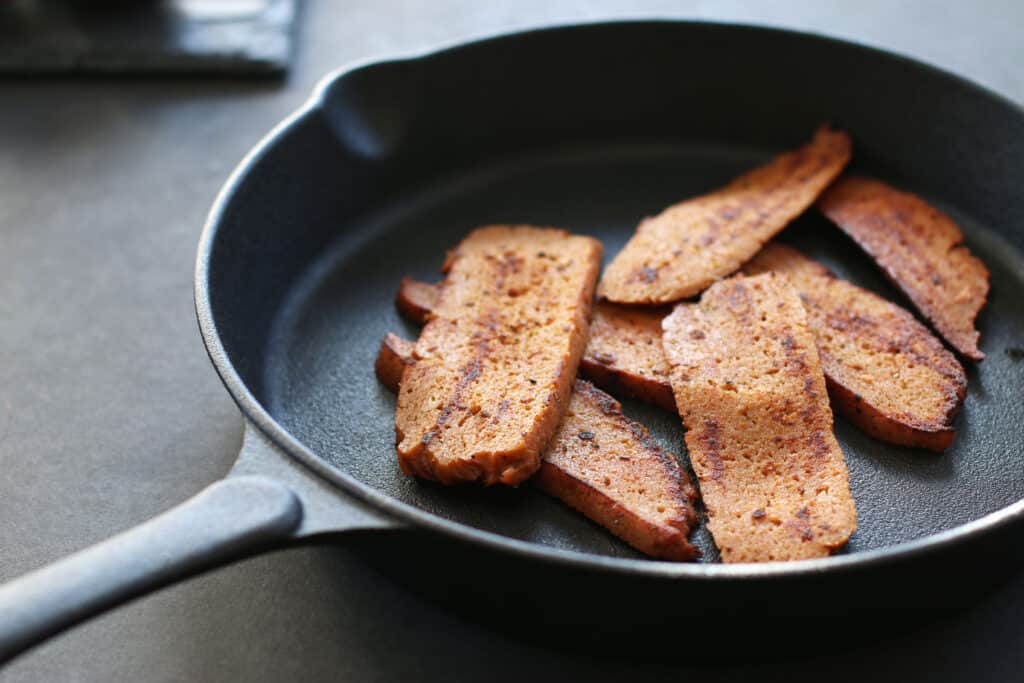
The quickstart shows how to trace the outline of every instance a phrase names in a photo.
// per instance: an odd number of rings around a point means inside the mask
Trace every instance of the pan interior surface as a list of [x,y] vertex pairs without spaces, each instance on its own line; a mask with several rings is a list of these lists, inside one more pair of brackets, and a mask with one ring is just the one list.
[[[716,187],[784,148],[784,142],[771,149],[733,144],[646,139],[555,145],[520,155],[505,155],[467,169],[406,186],[357,220],[345,220],[332,244],[317,255],[290,286],[275,318],[264,355],[261,399],[273,417],[317,456],[389,496],[446,519],[529,542],[607,556],[636,557],[636,553],[602,529],[531,488],[446,488],[401,474],[394,452],[394,398],[375,378],[372,365],[382,336],[390,331],[415,340],[419,330],[398,316],[392,303],[400,277],[407,275],[433,281],[446,251],[472,228],[489,223],[526,223],[555,226],[595,236],[605,244],[606,262],[623,246],[640,219],[678,201]],[[992,274],[992,294],[978,321],[986,361],[968,365],[969,389],[953,446],[942,455],[875,442],[838,416],[835,430],[847,459],[859,518],[858,529],[844,553],[892,546],[966,523],[1024,498],[1023,405],[1018,392],[1024,378],[1024,310],[1015,299],[1024,288],[1024,258],[1001,234],[1007,227],[991,225],[927,191],[924,196],[957,219],[972,250],[986,262]],[[906,301],[884,279],[876,267],[838,230],[811,210],[786,229],[780,238],[828,264],[837,274],[907,307]],[[647,426],[658,441],[689,467],[679,418],[638,402],[623,401],[627,414]],[[693,535],[708,562],[718,558],[710,537],[703,526]],[[869,164],[856,170],[887,177]]]

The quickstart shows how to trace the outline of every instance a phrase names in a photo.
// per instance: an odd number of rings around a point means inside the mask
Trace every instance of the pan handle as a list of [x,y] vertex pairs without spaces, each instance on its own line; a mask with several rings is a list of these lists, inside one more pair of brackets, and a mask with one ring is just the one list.
[[126,532],[0,586],[0,663],[4,663],[35,644],[94,615],[143,594],[214,567],[238,560],[291,538],[303,519],[303,508],[296,494],[284,484],[262,476],[236,476],[213,484],[184,503]]

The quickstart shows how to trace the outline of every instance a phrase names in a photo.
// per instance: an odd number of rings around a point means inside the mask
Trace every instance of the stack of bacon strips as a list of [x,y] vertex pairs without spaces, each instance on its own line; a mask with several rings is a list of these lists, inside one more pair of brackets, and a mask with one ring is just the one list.
[[922,200],[872,179],[839,176],[851,155],[848,135],[822,127],[808,144],[745,174],[717,191],[682,202],[645,221],[597,282],[602,247],[595,240],[550,228],[491,226],[473,231],[448,255],[441,284],[402,280],[396,302],[402,314],[426,326],[415,344],[389,334],[382,344],[375,368],[382,382],[398,393],[396,423],[399,463],[404,472],[448,484],[473,481],[516,485],[529,480],[638,549],[660,559],[690,560],[699,554],[687,539],[697,520],[697,494],[685,470],[602,390],[639,399],[679,414],[710,530],[724,562],[780,561],[825,556],[844,546],[857,524],[844,456],[833,434],[833,409],[877,440],[943,452],[955,437],[953,422],[966,394],[966,373],[954,355],[911,312],[836,276],[821,264],[771,239],[814,204],[867,252],[954,350],[970,360],[982,360],[974,322],[988,294],[988,271],[968,250],[955,223]]

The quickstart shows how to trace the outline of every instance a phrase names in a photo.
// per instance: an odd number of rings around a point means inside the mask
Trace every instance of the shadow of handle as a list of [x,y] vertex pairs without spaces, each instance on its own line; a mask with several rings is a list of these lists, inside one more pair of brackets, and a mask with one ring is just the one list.
[[283,484],[262,476],[237,476],[213,484],[184,503],[136,527],[0,586],[0,664],[5,663],[25,650],[82,621],[146,593],[217,566],[224,565],[290,539],[302,521],[303,509],[298,497]]

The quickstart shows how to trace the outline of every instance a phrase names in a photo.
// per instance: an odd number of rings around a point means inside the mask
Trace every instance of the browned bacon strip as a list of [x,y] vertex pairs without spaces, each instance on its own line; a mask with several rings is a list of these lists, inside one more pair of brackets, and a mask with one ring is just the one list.
[[669,370],[661,343],[661,322],[668,312],[665,308],[638,308],[600,302],[596,305],[591,325],[591,336],[580,366],[580,373],[608,392],[630,396],[674,412],[676,408],[669,380]]
[[878,264],[893,283],[900,288],[943,337],[958,351],[969,359],[980,361],[985,357],[978,347],[979,333],[974,326],[976,317],[985,304],[989,288],[989,273],[985,266],[963,243],[963,233],[951,219],[913,194],[902,192],[877,180],[851,176],[843,178],[825,193],[818,203],[819,209],[863,248]]
[[822,557],[845,544],[857,525],[844,457],[832,432],[832,418],[816,347],[799,297],[783,276],[770,273],[750,278],[736,277],[716,284],[704,293],[699,304],[679,304],[664,322],[664,344],[677,404],[686,430],[686,442],[708,516],[708,526],[725,562],[754,562]]
[[540,466],[540,454],[562,418],[588,334],[588,319],[601,257],[601,245],[596,240],[554,229],[519,226],[492,226],[475,230],[456,247],[446,264],[447,274],[435,308],[418,341],[415,353],[417,362],[404,371],[396,412],[397,451],[403,472],[449,484],[472,481],[517,485],[531,476]]
[[402,277],[395,303],[400,313],[408,319],[425,325],[432,310],[436,307],[440,291],[440,284],[435,284],[419,281],[409,277]]
[[[625,417],[616,401],[586,382],[577,381],[565,416],[543,455],[541,467],[533,480],[541,490],[569,505],[640,551],[660,559],[687,560],[696,557],[699,552],[686,540],[697,518],[694,506],[696,491],[673,455],[660,448],[643,427]],[[382,343],[375,367],[381,382],[396,393],[405,367],[415,362],[412,355],[415,345],[388,333]]]
[[403,339],[392,333],[388,333],[382,341],[375,363],[375,372],[380,382],[393,392],[397,393],[405,368],[414,363],[415,343]]
[[[630,396],[675,412],[675,403],[668,377],[668,368],[661,345],[661,322],[669,310],[665,308],[637,308],[599,302],[594,307],[590,328],[590,339],[579,368],[580,374],[608,392]],[[403,277],[395,300],[400,313],[414,322],[425,323],[437,300],[439,285]]]
[[772,271],[784,274],[800,296],[808,315],[808,323],[816,342],[834,408],[867,433],[883,441],[940,451],[948,447],[956,434],[951,423],[962,404],[966,389],[966,377],[960,362],[908,311],[868,291],[835,277],[827,268],[788,246],[772,242],[743,268],[746,275]]
[[635,234],[607,268],[599,286],[599,295],[616,303],[647,304],[668,303],[696,295],[717,280],[732,273],[753,256],[766,242],[806,209],[841,171],[850,158],[850,140],[846,134],[822,127],[811,142],[739,177],[723,188],[709,194],[682,202],[641,223]]

